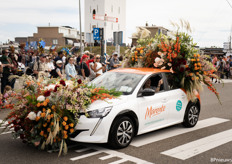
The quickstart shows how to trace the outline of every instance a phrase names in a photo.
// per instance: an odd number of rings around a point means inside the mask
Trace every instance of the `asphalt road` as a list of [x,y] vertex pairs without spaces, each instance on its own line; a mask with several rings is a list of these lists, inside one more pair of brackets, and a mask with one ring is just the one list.
[[[74,143],[69,144],[69,151],[67,155],[58,158],[58,152],[50,152],[38,150],[32,146],[25,144],[19,139],[12,139],[11,134],[9,133],[0,135],[0,164],[39,164],[43,163],[56,164],[70,163],[87,164],[105,164],[110,163],[114,164],[119,163],[142,163],[171,164],[183,164],[181,163],[194,164],[221,163],[232,163],[232,92],[232,82],[227,82],[222,89],[222,85],[216,84],[219,92],[222,103],[222,105],[220,105],[215,95],[206,89],[201,94],[202,103],[199,123],[192,129],[185,128],[180,125],[170,127],[146,134],[141,136],[137,136],[130,146],[124,149],[118,150],[111,150],[107,145],[97,144]],[[8,114],[9,110],[4,109],[0,111],[0,119],[2,119]]]

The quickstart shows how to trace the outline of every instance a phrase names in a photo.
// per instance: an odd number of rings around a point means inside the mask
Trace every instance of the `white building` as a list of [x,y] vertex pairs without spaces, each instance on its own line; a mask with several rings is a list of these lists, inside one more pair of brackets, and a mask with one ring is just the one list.
[[123,36],[122,41],[124,44],[126,41],[126,0],[85,0],[85,24],[86,42],[90,42],[89,36],[90,36],[93,29],[94,28],[104,28],[104,21],[100,20],[94,20],[93,18],[93,14],[100,15],[102,19],[103,17],[104,19],[105,14],[110,17],[114,17],[118,18],[118,22],[116,23],[108,21],[106,23],[106,30],[105,37],[108,43],[113,41],[113,33],[122,31],[123,32]]

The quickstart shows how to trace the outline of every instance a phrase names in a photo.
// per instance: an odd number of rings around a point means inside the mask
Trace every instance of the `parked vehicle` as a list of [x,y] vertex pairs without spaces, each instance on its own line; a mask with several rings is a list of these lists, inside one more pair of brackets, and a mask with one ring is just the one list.
[[[76,131],[75,136],[71,139],[79,142],[94,143],[109,143],[114,148],[122,148],[127,147],[135,136],[173,125],[181,123],[186,127],[193,127],[197,124],[200,112],[200,99],[199,94],[197,94],[198,100],[194,102],[189,101],[184,90],[177,87],[172,84],[171,73],[166,70],[147,68],[130,68],[126,69],[116,69],[103,74],[91,82],[91,85],[95,85],[97,87],[104,87],[107,89],[115,89],[124,93],[119,98],[105,101],[98,100],[89,106],[88,111],[88,117],[81,113],[78,125],[75,127]],[[150,81],[150,87],[147,87],[148,81]]]

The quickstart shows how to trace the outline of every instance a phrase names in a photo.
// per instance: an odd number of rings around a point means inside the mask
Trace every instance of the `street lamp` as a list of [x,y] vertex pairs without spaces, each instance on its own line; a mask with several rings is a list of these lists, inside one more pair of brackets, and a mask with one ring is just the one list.
[[79,12],[80,26],[80,47],[81,57],[83,53],[82,40],[82,31],[81,18],[81,0],[79,0]]

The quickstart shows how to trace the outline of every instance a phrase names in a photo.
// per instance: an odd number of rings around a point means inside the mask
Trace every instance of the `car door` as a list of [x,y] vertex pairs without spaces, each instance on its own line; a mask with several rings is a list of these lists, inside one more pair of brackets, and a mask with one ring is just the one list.
[[162,89],[157,93],[156,93],[152,96],[142,96],[141,93],[142,89],[143,91],[143,87],[148,79],[152,78],[151,77],[159,75],[162,79],[162,75],[160,74],[156,74],[152,76],[147,78],[144,84],[141,88],[138,94],[137,99],[138,106],[139,110],[139,123],[140,121],[139,128],[139,134],[144,133],[157,129],[162,126],[165,126],[168,122],[167,117],[168,119],[168,100],[167,95],[164,89],[164,83]]
[[180,87],[173,83],[173,81],[172,77],[173,77],[171,73],[165,73],[165,75],[164,80],[166,81],[168,88],[166,92],[167,92],[168,97],[169,101],[168,116],[168,124],[172,124],[179,123],[183,121],[183,116],[184,118],[185,111],[188,101],[187,96],[183,90],[179,88]]

